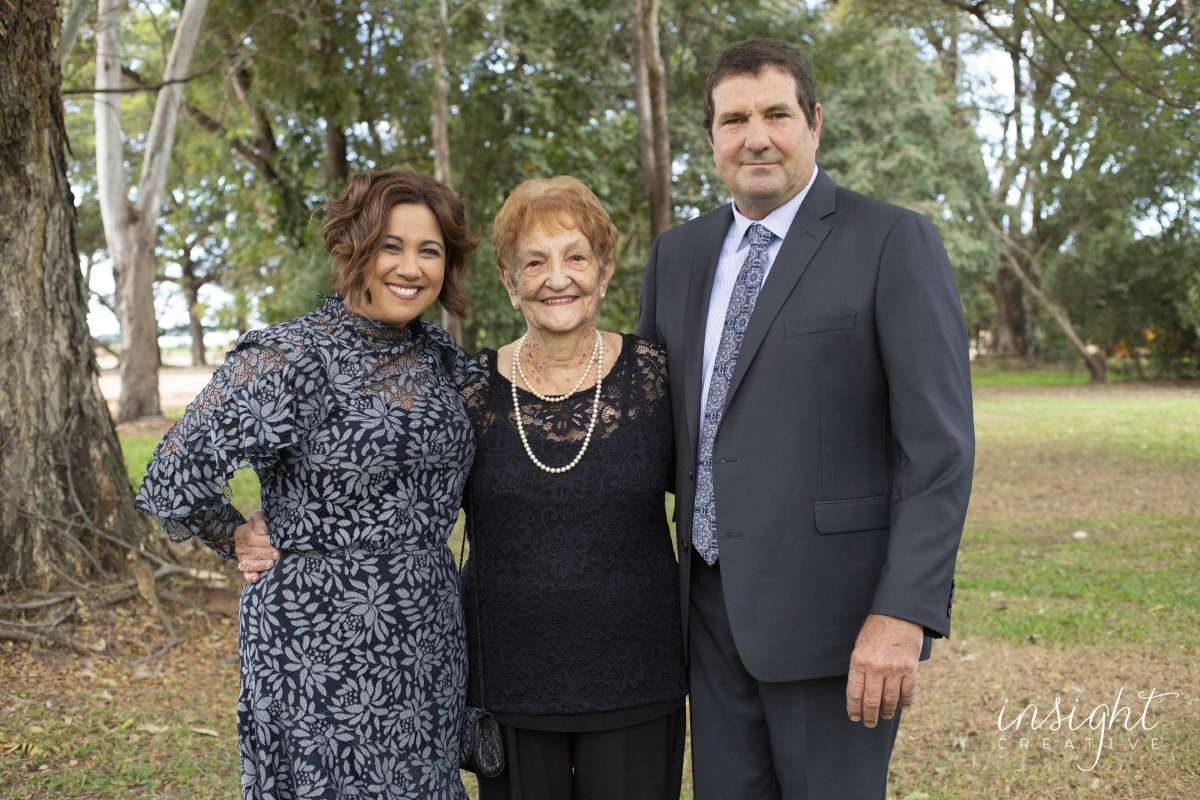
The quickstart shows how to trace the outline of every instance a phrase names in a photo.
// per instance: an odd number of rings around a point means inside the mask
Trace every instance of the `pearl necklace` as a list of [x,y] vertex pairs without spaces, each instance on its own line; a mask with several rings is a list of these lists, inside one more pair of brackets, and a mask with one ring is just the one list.
[[[531,393],[545,402],[561,402],[579,390],[591,369],[592,365],[595,361],[598,353],[602,351],[602,343],[599,331],[597,331],[596,339],[590,359],[577,382],[571,390],[561,395],[555,396],[544,395],[537,391],[523,371],[519,357],[514,358],[515,374],[519,374]],[[516,345],[515,354],[519,354],[527,337],[527,331]]]
[[[517,341],[514,347],[512,372],[514,379],[511,383],[513,405],[518,433],[526,453],[535,466],[548,473],[559,474],[569,471],[579,463],[588,447],[599,416],[604,351],[603,339],[597,330],[597,343],[594,348],[594,352],[598,352],[598,361],[596,365],[596,383],[592,413],[582,446],[579,452],[570,463],[562,467],[550,467],[541,462],[534,454],[529,444],[523,424],[518,395],[516,375],[521,374],[519,365],[520,353],[527,334]],[[564,395],[561,399],[570,395]]]

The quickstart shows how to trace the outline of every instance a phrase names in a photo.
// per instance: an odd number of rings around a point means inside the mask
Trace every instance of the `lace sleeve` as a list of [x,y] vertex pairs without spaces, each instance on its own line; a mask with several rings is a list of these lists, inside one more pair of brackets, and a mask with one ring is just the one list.
[[459,394],[473,425],[478,433],[481,427],[486,409],[490,383],[489,377],[494,352],[484,349],[472,360],[475,365],[472,380],[460,387]]
[[640,387],[651,413],[655,415],[656,427],[662,436],[672,460],[667,474],[674,475],[674,433],[667,366],[667,354],[664,346],[651,340],[639,338],[635,340]]
[[435,324],[426,322],[424,326],[426,333],[432,341],[440,354],[446,369],[457,389],[461,390],[480,376],[480,368],[478,362],[468,354],[448,332]]
[[245,518],[230,504],[228,480],[234,471],[245,466],[266,470],[277,460],[279,451],[293,443],[326,412],[320,388],[324,383],[319,360],[306,357],[305,347],[269,331],[256,331],[243,336],[204,389],[165,436],[156,449],[135,502],[136,509],[158,517],[171,541],[180,542],[195,536],[224,558],[234,559],[232,534]]

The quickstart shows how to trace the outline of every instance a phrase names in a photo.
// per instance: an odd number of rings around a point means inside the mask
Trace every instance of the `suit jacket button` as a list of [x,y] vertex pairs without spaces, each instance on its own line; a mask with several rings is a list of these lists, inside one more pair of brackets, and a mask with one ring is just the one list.
[[690,481],[694,482],[695,478],[694,477],[694,470],[689,470],[689,481]]

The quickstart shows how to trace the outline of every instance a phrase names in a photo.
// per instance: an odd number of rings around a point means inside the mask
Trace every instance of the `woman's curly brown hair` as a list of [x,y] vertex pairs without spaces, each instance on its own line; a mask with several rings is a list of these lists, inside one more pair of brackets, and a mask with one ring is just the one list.
[[351,305],[372,301],[366,285],[369,272],[384,243],[387,217],[393,207],[403,204],[420,204],[429,208],[437,221],[446,246],[445,275],[438,299],[445,310],[462,319],[469,301],[459,286],[467,265],[467,258],[477,245],[480,238],[466,227],[464,203],[445,185],[407,166],[396,169],[364,172],[351,176],[342,194],[328,200],[317,212],[324,216],[320,227],[324,244],[333,262],[332,286]]

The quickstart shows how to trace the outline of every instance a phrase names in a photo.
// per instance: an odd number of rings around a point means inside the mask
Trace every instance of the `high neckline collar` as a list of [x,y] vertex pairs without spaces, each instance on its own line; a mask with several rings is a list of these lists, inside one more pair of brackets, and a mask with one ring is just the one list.
[[392,343],[400,343],[410,340],[419,328],[420,318],[415,318],[402,327],[396,327],[382,321],[365,316],[350,309],[340,294],[332,296],[325,296],[323,309],[331,313],[360,334],[371,339]]

